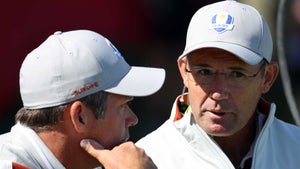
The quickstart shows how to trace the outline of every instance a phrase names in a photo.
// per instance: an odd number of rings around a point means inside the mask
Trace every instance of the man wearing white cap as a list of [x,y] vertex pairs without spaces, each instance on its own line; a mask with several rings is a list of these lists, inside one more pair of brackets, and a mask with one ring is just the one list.
[[299,156],[300,152],[300,128],[284,122],[274,116],[276,107],[274,103],[269,103],[262,98],[262,94],[267,93],[273,84],[278,74],[278,65],[271,61],[272,51],[272,40],[270,31],[266,22],[256,9],[248,5],[233,1],[221,1],[200,8],[191,19],[188,29],[185,49],[183,53],[178,59],[178,67],[185,86],[189,91],[178,97],[174,103],[170,118],[159,128],[140,140],[136,144],[144,149],[158,167],[165,169],[183,168],[194,169],[198,168],[211,169],[249,169],[280,169],[284,168],[293,169],[299,168],[300,164]]
[[[163,84],[165,77],[164,69],[157,68],[137,67],[128,65],[120,53],[108,39],[95,32],[87,30],[76,30],[67,32],[57,32],[49,37],[38,47],[26,56],[20,70],[20,91],[24,107],[16,115],[16,123],[9,132],[0,136],[0,169],[19,167],[37,169],[60,169],[65,168],[76,169],[83,169],[94,168],[102,165],[107,168],[147,168],[156,168],[152,161],[143,150],[137,147],[131,142],[126,142],[129,138],[129,127],[136,125],[139,120],[128,105],[134,96],[145,96],[153,94],[160,89]],[[103,148],[108,149],[97,155],[93,154],[93,148],[92,144],[96,148]],[[102,145],[95,145],[90,139],[96,141]],[[85,150],[96,156],[98,160],[88,154]]]

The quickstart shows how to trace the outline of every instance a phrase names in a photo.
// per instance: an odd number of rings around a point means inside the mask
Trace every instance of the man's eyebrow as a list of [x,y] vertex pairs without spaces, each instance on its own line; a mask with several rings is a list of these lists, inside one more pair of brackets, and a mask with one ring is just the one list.
[[127,102],[133,101],[134,99],[134,97],[129,97],[127,100]]
[[234,66],[227,68],[231,70],[240,71],[249,72],[249,70],[239,66]]
[[200,67],[213,67],[208,64],[202,63],[199,64],[195,65],[189,65],[194,68],[195,66],[195,68]]
[[[231,66],[227,68],[226,69],[234,71],[237,71],[250,72],[249,70],[240,66]],[[212,68],[212,66],[208,64],[202,63],[195,65],[189,67],[193,68],[197,68],[195,69],[200,68]]]

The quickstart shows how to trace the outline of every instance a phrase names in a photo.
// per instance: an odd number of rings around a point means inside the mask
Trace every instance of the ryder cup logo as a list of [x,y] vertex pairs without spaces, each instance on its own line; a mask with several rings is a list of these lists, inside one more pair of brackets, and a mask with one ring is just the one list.
[[222,12],[220,13],[219,13],[213,16],[211,22],[211,28],[215,30],[216,32],[221,33],[226,32],[224,31],[232,30],[234,26],[233,23],[233,17],[226,12]]
[[122,54],[118,51],[118,50],[109,40],[105,38],[105,40],[108,46],[109,46],[113,49],[115,54],[121,58],[123,58]]

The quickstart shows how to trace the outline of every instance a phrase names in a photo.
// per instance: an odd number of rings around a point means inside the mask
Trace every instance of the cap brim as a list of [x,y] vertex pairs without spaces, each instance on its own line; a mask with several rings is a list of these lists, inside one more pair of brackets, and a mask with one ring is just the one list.
[[140,96],[147,96],[153,94],[159,90],[162,86],[164,82],[165,78],[165,70],[160,68],[156,68],[142,67],[132,66],[129,72],[122,79],[122,80],[117,83],[113,85],[113,87],[107,89],[104,91],[111,93],[118,94],[122,95],[139,97]]
[[239,45],[221,42],[205,42],[207,43],[203,43],[195,45],[188,49],[184,51],[182,55],[179,56],[178,61],[188,54],[196,50],[206,48],[218,48],[229,52],[235,55],[245,62],[249,64],[250,65],[254,65],[259,63],[263,58],[258,54],[244,47]]

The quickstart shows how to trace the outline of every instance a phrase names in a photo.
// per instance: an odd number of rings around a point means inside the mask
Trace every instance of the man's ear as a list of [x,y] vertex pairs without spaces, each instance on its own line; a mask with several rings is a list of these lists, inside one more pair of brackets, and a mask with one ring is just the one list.
[[180,72],[184,85],[187,86],[186,82],[187,84],[187,80],[188,76],[187,78],[187,73],[185,69],[186,69],[186,57],[182,58],[182,59],[178,61],[178,68]]
[[86,130],[87,126],[88,116],[88,112],[87,108],[83,103],[79,101],[76,101],[72,103],[70,107],[70,117],[72,124],[74,128],[78,133],[82,133]]
[[265,69],[264,81],[261,91],[262,89],[262,93],[267,93],[270,89],[274,83],[276,79],[278,74],[279,68],[277,63],[271,63],[267,65]]

